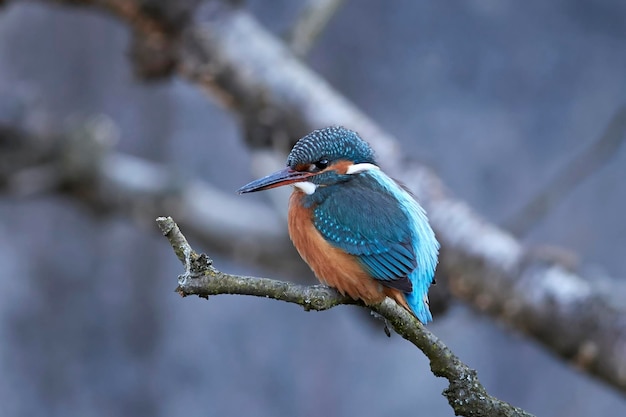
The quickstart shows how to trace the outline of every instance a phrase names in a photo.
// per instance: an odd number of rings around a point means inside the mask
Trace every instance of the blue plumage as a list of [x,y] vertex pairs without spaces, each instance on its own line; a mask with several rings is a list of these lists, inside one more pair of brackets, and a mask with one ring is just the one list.
[[372,175],[389,193],[393,194],[409,221],[405,227],[410,230],[413,256],[418,266],[407,275],[413,286],[412,292],[405,293],[407,302],[420,321],[426,323],[432,320],[432,316],[428,307],[427,298],[428,289],[432,283],[438,259],[439,244],[429,223],[424,209],[416,202],[414,198],[410,195],[395,182],[381,171],[371,171],[366,174]]
[[[417,317],[425,324],[433,319],[425,301],[428,290],[432,282],[437,261],[439,245],[429,224],[425,212],[413,198],[394,181],[381,171],[374,169],[356,174],[350,181],[339,185],[322,187],[310,196],[303,198],[316,201],[313,218],[315,227],[330,243],[346,252],[356,256],[372,277],[379,280],[388,286],[403,291],[409,305]],[[336,187],[341,187],[339,193]]]
[[358,137],[357,133],[341,127],[330,127],[323,129],[315,130],[298,141],[289,154],[287,161],[287,165],[294,169],[299,165],[317,161],[321,159],[325,159],[330,161],[339,160],[347,160],[357,163],[374,163],[374,155],[373,151],[367,143]]
[[357,256],[362,264],[374,278],[388,282],[389,286],[410,292],[412,287],[407,275],[417,266],[411,242],[411,234],[406,226],[409,222],[407,215],[403,212],[392,194],[388,192],[369,174],[364,172],[354,176],[351,181],[344,184],[320,188],[316,193],[315,199],[319,201],[313,212],[314,225],[321,234],[335,246],[350,254]]

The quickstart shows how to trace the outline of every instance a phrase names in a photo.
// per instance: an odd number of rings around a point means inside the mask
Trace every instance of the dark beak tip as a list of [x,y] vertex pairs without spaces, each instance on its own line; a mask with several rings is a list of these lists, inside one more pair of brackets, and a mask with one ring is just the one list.
[[243,186],[239,188],[236,192],[238,195],[245,194],[260,191],[264,189],[265,189],[265,185],[263,183],[259,183],[260,180],[256,180]]
[[294,183],[310,175],[309,173],[296,172],[288,167],[280,171],[278,171],[265,177],[258,179],[247,184],[237,190],[237,194],[242,194],[260,191],[274,188]]

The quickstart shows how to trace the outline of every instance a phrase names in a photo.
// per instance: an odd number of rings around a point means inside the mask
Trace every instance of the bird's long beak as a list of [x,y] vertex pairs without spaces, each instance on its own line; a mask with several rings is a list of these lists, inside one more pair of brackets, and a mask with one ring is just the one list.
[[278,171],[260,179],[253,181],[236,191],[240,194],[265,190],[302,181],[316,173],[309,172],[302,172],[294,170],[288,167],[282,170]]

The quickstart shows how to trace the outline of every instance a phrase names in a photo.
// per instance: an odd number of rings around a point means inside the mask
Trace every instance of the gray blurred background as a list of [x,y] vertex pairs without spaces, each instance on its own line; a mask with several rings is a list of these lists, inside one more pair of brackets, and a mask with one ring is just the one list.
[[[181,266],[150,220],[99,212],[67,195],[48,194],[22,198],[2,193],[0,201],[0,416],[384,416],[388,415],[451,416],[452,411],[440,393],[447,384],[431,375],[424,355],[398,336],[385,337],[381,325],[368,325],[359,309],[343,306],[324,313],[307,313],[297,306],[246,297],[181,298],[173,292]],[[599,138],[617,108],[626,102],[626,1],[533,0],[524,2],[477,0],[468,2],[347,0],[311,52],[307,62],[337,89],[403,142],[408,155],[432,167],[455,193],[492,222],[501,223],[510,217],[576,154]],[[0,106],[19,98],[38,123],[61,127],[100,113],[113,119],[122,137],[115,150],[167,165],[184,178],[199,177],[230,193],[251,179],[249,156],[235,118],[197,88],[177,79],[150,85],[135,78],[127,56],[130,37],[126,25],[94,10],[16,2],[0,10]],[[541,416],[626,416],[624,396],[564,364],[532,342],[459,304],[428,326],[475,370],[490,393]],[[582,183],[525,237],[528,244],[555,244],[575,253],[582,268],[617,277],[626,276],[626,181],[626,150],[620,149],[609,162]],[[288,31],[304,1],[249,1],[245,6],[276,35]],[[215,256],[215,264],[224,271],[260,275],[271,273]]]

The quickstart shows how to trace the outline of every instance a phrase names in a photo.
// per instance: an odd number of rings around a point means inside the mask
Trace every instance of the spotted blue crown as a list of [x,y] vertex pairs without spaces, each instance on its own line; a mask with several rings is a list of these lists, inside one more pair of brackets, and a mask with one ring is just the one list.
[[324,129],[316,130],[300,139],[295,145],[289,155],[287,161],[287,165],[294,168],[300,164],[315,162],[320,160],[325,159],[331,162],[339,160],[347,160],[356,163],[370,163],[375,164],[374,153],[369,144],[361,139],[356,132],[347,129],[342,127],[329,127]]

